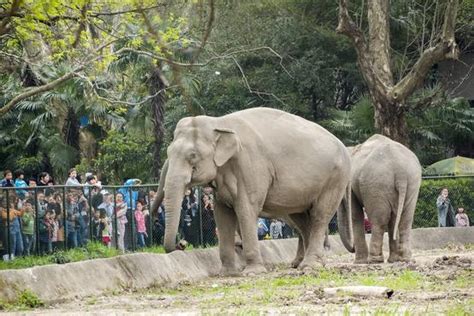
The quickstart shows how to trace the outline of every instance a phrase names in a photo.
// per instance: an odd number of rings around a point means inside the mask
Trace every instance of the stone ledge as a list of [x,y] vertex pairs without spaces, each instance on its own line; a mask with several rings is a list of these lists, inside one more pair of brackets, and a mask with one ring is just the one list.
[[[8,270],[0,271],[0,300],[7,301],[14,301],[18,292],[28,289],[37,295],[43,301],[49,303],[75,298],[101,294],[111,291],[127,288],[140,289],[152,286],[169,285],[184,281],[195,281],[208,277],[217,275],[220,268],[220,263],[217,247],[212,249],[196,250],[187,252],[178,251],[168,254],[137,253],[105,259],[98,259],[59,265],[55,264],[18,270]],[[413,248],[422,250],[442,248],[452,243],[463,244],[474,243],[474,227],[468,228],[438,228],[416,229],[412,232]],[[297,245],[297,239],[263,241],[259,243],[263,259],[267,266],[273,266],[277,264],[289,264],[295,256]],[[328,254],[334,255],[347,253],[338,236],[330,236],[331,249]],[[242,253],[238,250],[238,263],[242,265]]]

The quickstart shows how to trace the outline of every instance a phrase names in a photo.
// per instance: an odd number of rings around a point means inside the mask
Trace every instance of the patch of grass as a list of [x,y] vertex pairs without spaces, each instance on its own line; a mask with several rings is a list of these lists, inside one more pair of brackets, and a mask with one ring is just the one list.
[[36,308],[44,306],[44,302],[34,293],[28,290],[24,290],[18,294],[16,300],[13,302],[0,302],[0,310],[27,310]]
[[459,303],[449,306],[447,310],[445,311],[445,315],[450,316],[463,316],[472,315],[474,311],[474,299],[471,299],[467,301],[467,305],[466,303]]
[[385,286],[391,288],[395,290],[411,290],[418,289],[427,284],[427,281],[424,276],[417,272],[409,270],[403,270],[400,274],[396,275],[386,275],[382,276],[375,273],[359,274],[355,279],[357,284],[368,286]]
[[473,284],[472,276],[472,272],[468,271],[461,271],[460,270],[459,275],[457,275],[454,281],[454,286],[457,288],[467,288],[472,286]]

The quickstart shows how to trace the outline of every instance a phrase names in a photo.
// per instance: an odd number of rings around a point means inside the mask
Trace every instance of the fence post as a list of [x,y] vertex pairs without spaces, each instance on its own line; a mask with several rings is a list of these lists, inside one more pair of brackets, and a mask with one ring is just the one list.
[[63,212],[63,220],[64,230],[63,228],[64,234],[64,250],[67,250],[68,248],[68,239],[67,222],[67,218],[68,214],[66,206],[66,191],[64,185],[62,188],[62,194]]
[[9,191],[10,190],[6,189],[6,193],[7,209],[7,244],[8,256],[11,261],[11,245],[10,226],[10,206],[9,195]]
[[88,197],[89,215],[89,229],[88,227],[89,233],[89,240],[90,242],[93,241],[93,234],[92,236],[93,228],[93,221],[91,197],[92,190],[92,186],[88,186]]
[[115,246],[117,250],[119,249],[118,244],[118,231],[117,233],[118,225],[117,218],[116,213],[117,215],[116,208],[117,207],[116,200],[116,189],[117,188],[113,187],[114,209],[113,212],[114,221],[113,223],[114,229],[114,234]]
[[198,190],[198,199],[197,203],[198,203],[199,216],[200,234],[200,243],[202,247],[206,246],[204,244],[203,236],[204,232],[203,232],[202,213],[202,187],[199,187]]
[[130,205],[130,229],[131,243],[131,247],[132,251],[135,251],[135,246],[136,236],[135,232],[136,230],[134,226],[134,217],[133,192],[132,187],[134,186],[130,186],[129,185],[128,190]]
[[149,246],[152,246],[153,242],[153,217],[151,211],[151,202],[149,194],[150,189],[151,188],[147,186],[146,189],[146,194],[148,201],[148,206],[149,216],[148,214],[149,229],[147,233],[148,233],[148,238],[147,238],[149,242],[148,243]]
[[36,254],[39,255],[40,253],[40,249],[39,230],[39,205],[37,196],[38,192],[38,188],[36,187],[34,187],[34,191],[35,211],[35,236],[36,234],[35,242]]

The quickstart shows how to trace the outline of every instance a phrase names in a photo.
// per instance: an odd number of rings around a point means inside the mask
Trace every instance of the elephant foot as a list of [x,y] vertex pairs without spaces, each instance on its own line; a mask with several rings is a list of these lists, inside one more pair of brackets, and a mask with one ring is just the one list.
[[263,264],[253,264],[246,266],[242,273],[245,276],[254,276],[262,273],[266,273],[267,271],[267,270]]
[[354,264],[367,264],[368,262],[368,258],[366,257],[362,257],[358,258],[356,257],[354,261]]
[[395,256],[390,255],[387,261],[388,262],[390,263],[401,262],[412,264],[416,263],[416,260],[415,260],[410,257],[402,257],[398,255],[393,255]]
[[220,271],[219,274],[221,276],[241,276],[241,273],[234,267],[227,267],[223,266]]
[[316,270],[324,267],[325,266],[325,262],[324,259],[317,257],[310,258],[306,257],[305,257],[301,263],[299,264],[298,269],[305,271],[307,271]]
[[370,255],[368,261],[368,263],[372,264],[383,263],[384,263],[384,260],[383,255],[378,256],[374,256]]
[[296,257],[291,263],[291,267],[293,268],[297,268],[303,260],[305,258],[301,257]]

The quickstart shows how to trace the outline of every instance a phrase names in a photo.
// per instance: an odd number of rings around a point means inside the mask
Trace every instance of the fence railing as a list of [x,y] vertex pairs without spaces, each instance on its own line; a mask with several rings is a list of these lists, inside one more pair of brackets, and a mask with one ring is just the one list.
[[[79,187],[69,186],[52,186],[17,188],[0,188],[0,251],[5,260],[16,256],[39,255],[83,246],[89,241],[96,241],[123,251],[135,251],[141,247],[162,245],[165,225],[164,209],[160,207],[154,214],[150,213],[150,207],[155,195],[156,183],[136,186],[83,186]],[[462,206],[471,220],[474,216],[474,177],[423,178],[414,219],[413,227],[438,227],[438,211],[436,207],[436,200],[442,188],[447,187],[450,191],[449,196],[455,211]],[[186,240],[195,247],[217,245],[217,235],[213,212],[214,194],[205,189],[197,188],[183,201],[179,229],[177,238]],[[259,239],[294,237],[294,231],[282,221],[261,220],[258,224]],[[336,221],[334,217],[329,226],[330,233],[337,233]]]

